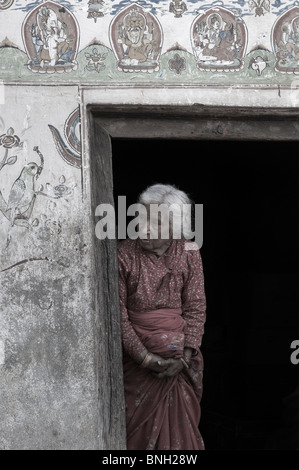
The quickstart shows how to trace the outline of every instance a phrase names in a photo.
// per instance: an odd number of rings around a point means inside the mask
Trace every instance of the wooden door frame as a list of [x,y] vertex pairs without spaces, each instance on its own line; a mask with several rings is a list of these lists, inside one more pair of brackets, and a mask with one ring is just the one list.
[[88,105],[87,110],[90,122],[94,120],[105,129],[111,138],[157,138],[182,139],[231,140],[275,140],[290,141],[299,140],[299,108],[261,108],[197,105],[180,106],[122,105]]
[[[299,108],[271,108],[223,107],[200,105],[177,106],[123,105],[103,105],[88,103],[84,109],[85,134],[88,141],[87,147],[87,155],[83,155],[87,172],[85,177],[90,181],[91,216],[96,226],[95,209],[101,203],[113,203],[112,166],[112,152],[111,139],[116,138],[135,139],[139,138],[166,139],[262,141],[299,141]],[[98,346],[97,355],[99,396],[99,429],[100,449],[125,449],[125,411],[123,391],[121,334],[118,289],[118,278],[116,248],[116,241],[100,241],[93,234],[95,281],[96,338]]]

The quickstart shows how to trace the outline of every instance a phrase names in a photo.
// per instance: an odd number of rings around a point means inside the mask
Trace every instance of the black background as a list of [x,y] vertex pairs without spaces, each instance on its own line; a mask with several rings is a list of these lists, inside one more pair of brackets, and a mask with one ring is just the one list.
[[200,428],[207,450],[244,449],[299,449],[298,428],[298,378],[299,366],[290,362],[292,340],[299,340],[298,321],[298,244],[299,144],[295,142],[193,141],[178,140],[114,139],[112,143],[114,190],[116,208],[118,195],[127,196],[127,207],[136,201],[139,193],[149,185],[156,183],[173,184],[190,195],[193,202],[204,204],[203,243],[201,252],[204,268],[207,303],[207,319],[202,348],[205,364],[201,422]]

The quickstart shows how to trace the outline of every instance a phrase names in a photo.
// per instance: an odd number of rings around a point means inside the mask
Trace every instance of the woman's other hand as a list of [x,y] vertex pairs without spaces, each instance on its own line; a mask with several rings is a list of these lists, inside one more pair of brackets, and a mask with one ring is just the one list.
[[184,367],[182,361],[179,359],[168,359],[163,361],[167,363],[165,370],[161,372],[155,373],[153,375],[158,378],[172,377],[177,375],[183,368]]
[[164,372],[168,366],[168,360],[164,359],[160,356],[156,354],[152,353],[149,353],[141,365],[144,367],[149,369],[154,372],[159,373]]

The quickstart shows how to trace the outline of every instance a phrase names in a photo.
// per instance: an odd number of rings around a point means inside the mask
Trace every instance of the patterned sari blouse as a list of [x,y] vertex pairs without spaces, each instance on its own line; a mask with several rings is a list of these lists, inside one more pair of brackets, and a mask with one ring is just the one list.
[[141,312],[166,308],[170,309],[180,308],[186,324],[185,333],[185,347],[189,347],[199,351],[204,331],[204,326],[206,315],[206,302],[204,288],[204,279],[202,263],[200,253],[196,244],[182,239],[174,240],[166,252],[160,257],[143,249],[138,240],[127,239],[120,242],[118,248],[119,274],[119,289],[121,313],[122,337],[124,352],[130,355],[132,359],[140,363],[143,354],[146,349],[136,333],[130,321],[128,311]]

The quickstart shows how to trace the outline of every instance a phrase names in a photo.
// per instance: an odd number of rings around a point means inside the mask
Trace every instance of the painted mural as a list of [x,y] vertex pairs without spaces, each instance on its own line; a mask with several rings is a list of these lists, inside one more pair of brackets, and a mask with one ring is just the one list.
[[217,71],[239,71],[243,66],[247,40],[247,32],[243,20],[238,16],[229,11],[222,8],[214,8],[208,10],[197,18],[195,19],[192,30],[192,37],[193,49],[199,70]]
[[81,146],[80,112],[74,94],[76,87],[65,87],[62,91],[64,99],[59,102],[55,99],[57,95],[56,87],[43,87],[43,91],[31,95],[29,103],[23,86],[13,87],[7,86],[4,102],[0,103],[0,263],[4,266],[19,262],[21,256],[16,248],[22,239],[21,247],[27,252],[26,257],[31,258],[49,253],[50,244],[66,230],[69,222],[68,218],[74,204],[75,188],[80,186]]
[[29,59],[28,67],[32,72],[47,73],[56,73],[70,72],[77,69],[77,63],[75,60],[79,41],[78,34],[78,29],[75,18],[69,10],[52,1],[48,1],[34,8],[27,16],[24,21],[22,30],[25,49]]
[[64,132],[66,140],[63,139],[59,130],[54,126],[48,123],[48,126],[51,131],[56,147],[57,151],[64,161],[73,166],[77,168],[81,168],[81,142],[80,119],[80,109],[76,108],[68,117],[65,123],[65,127]]
[[299,7],[294,7],[279,17],[273,28],[272,37],[273,48],[275,53],[276,58],[275,67],[277,71],[284,73],[292,73],[299,74]]
[[[59,180],[59,184],[53,185],[47,182],[46,188],[42,185],[37,188],[37,181],[43,170],[45,164],[45,160],[37,145],[32,150],[37,153],[38,163],[33,160],[23,165],[17,177],[11,184],[7,200],[5,200],[0,188],[0,212],[9,222],[5,249],[9,247],[12,237],[14,226],[21,226],[29,229],[40,225],[39,217],[33,217],[33,212],[35,203],[37,197],[43,196],[52,200],[59,199],[70,195],[73,189],[65,185],[66,178],[62,175]],[[13,155],[9,156],[9,151],[15,148],[22,148],[23,144],[18,136],[14,134],[14,128],[9,128],[6,133],[0,136],[0,146],[5,149],[3,158],[0,164],[0,172],[7,165],[14,165],[17,161],[17,155]],[[45,228],[39,226],[39,235],[44,236]]]
[[151,73],[159,70],[159,60],[162,44],[162,33],[161,28],[156,18],[149,12],[147,12],[136,4],[133,4],[116,15],[111,24],[110,33],[112,47],[117,58],[118,70],[126,72],[147,72]]
[[292,75],[299,73],[298,59],[299,1],[263,0],[219,0],[212,2],[193,0],[186,1],[180,0],[118,0],[63,0],[59,2],[42,0],[27,1],[23,0],[8,1],[2,0],[0,4],[0,79],[17,82],[59,82],[104,84],[109,83],[139,83],[153,87],[168,83],[210,84],[291,84]]

